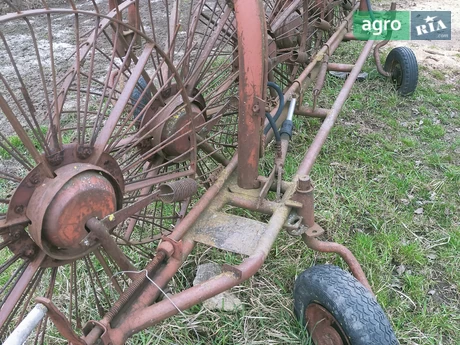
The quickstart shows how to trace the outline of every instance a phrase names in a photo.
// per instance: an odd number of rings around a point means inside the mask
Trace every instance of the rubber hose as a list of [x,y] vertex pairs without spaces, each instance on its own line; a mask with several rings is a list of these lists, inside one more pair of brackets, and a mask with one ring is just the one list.
[[375,20],[371,5],[371,1],[370,0],[366,0],[366,2],[369,14],[372,22]]
[[[275,90],[278,95],[280,102],[279,101],[279,106],[275,115],[272,119],[274,120],[275,124],[281,114],[282,111],[284,107],[285,102],[284,99],[284,95],[281,89],[276,83],[272,82],[268,82],[267,86]],[[266,135],[272,126],[269,124],[265,127],[264,132],[265,136]]]
[[273,130],[276,142],[279,143],[281,140],[280,134],[278,129],[276,126],[276,122],[274,118],[275,117],[272,117],[270,113],[266,112],[265,114],[269,122],[269,125]]

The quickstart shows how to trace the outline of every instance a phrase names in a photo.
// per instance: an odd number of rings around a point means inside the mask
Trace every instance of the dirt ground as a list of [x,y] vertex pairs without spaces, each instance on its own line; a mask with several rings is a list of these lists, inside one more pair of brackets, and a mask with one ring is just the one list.
[[[429,41],[431,40],[421,41],[393,41],[389,43],[389,47],[407,46],[414,50],[419,64],[435,69],[442,70],[447,69],[460,70],[460,4],[458,0],[431,1],[429,0],[401,0],[397,2],[397,10],[420,11],[451,11],[452,25],[451,29],[452,31],[451,40]],[[375,9],[383,10],[388,8],[389,5],[381,3],[375,2]]]

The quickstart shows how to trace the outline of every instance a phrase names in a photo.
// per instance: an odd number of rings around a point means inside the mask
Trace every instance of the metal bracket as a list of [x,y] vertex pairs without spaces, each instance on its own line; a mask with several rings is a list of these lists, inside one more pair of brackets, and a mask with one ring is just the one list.
[[314,225],[308,228],[305,232],[306,236],[314,238],[319,236],[323,234],[325,231],[321,226],[316,223]]
[[294,236],[299,236],[303,234],[307,229],[302,223],[304,218],[298,215],[294,212],[292,212],[288,217],[284,226],[283,226],[289,235]]
[[100,328],[102,331],[102,335],[101,333],[100,338],[104,344],[105,345],[111,345],[112,343],[111,339],[109,335],[107,326],[102,323],[98,321],[92,320],[91,320],[87,322],[83,328],[83,332],[86,337],[96,326]]
[[52,321],[61,335],[68,340],[71,344],[76,345],[86,345],[86,342],[77,336],[73,330],[69,322],[65,316],[53,303],[50,299],[42,297],[37,297],[35,302],[43,304],[47,308],[47,312],[48,316]]
[[257,97],[254,97],[254,104],[252,109],[253,111],[253,116],[255,116],[265,118],[265,110],[266,104],[265,100],[262,99]]

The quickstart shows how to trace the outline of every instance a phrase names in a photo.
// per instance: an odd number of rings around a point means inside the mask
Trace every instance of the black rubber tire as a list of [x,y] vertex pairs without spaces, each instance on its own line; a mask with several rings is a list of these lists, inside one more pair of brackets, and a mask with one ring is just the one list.
[[[135,87],[131,95],[131,100],[134,105],[138,100],[145,89],[147,85],[147,83],[143,77],[141,76],[137,83],[137,87]],[[144,107],[147,105],[151,98],[151,96],[150,92],[146,92],[148,93],[145,93],[138,105],[134,111],[134,117],[137,117]],[[139,117],[139,123],[142,119],[142,117]]]
[[296,316],[302,324],[306,326],[305,311],[308,306],[313,303],[319,304],[332,314],[340,325],[347,338],[352,345],[399,345],[398,341],[387,317],[373,295],[349,273],[333,265],[317,265],[306,270],[296,279],[294,291],[294,309]]
[[402,96],[409,96],[415,91],[418,81],[418,65],[416,57],[413,51],[406,47],[398,47],[391,50],[387,57],[384,67],[384,70],[392,74],[391,79],[395,83],[398,94]]

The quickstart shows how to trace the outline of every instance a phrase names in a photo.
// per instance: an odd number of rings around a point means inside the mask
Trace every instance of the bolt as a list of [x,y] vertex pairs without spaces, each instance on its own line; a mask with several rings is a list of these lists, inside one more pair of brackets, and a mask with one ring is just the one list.
[[84,160],[88,158],[93,153],[93,149],[91,146],[83,145],[79,145],[77,149],[77,157],[82,160]]
[[30,177],[29,182],[34,185],[38,184],[39,182],[40,184],[40,178],[39,174],[36,173],[34,174]]
[[311,181],[309,176],[307,175],[300,175],[297,184],[297,190],[301,192],[305,192],[311,189],[312,187]]
[[258,104],[254,104],[252,108],[254,112],[258,113],[260,110],[260,106]]
[[14,210],[16,214],[17,213],[18,214],[22,214],[24,210],[24,206],[23,205],[20,205],[16,206]]

